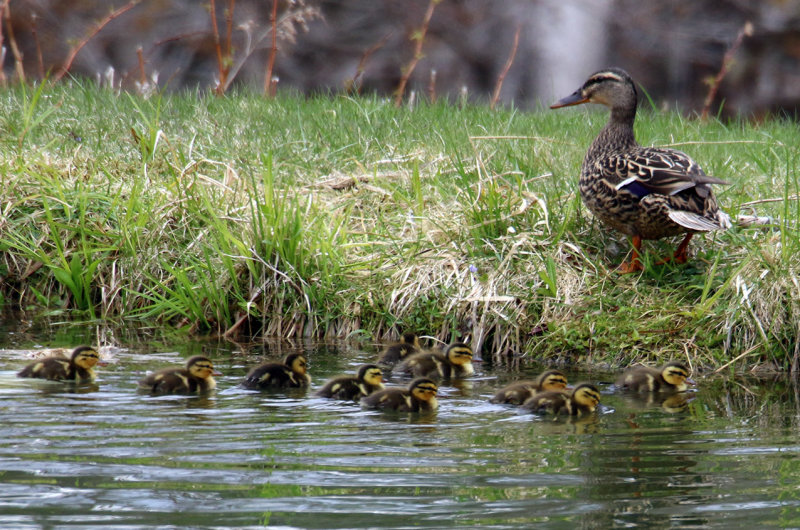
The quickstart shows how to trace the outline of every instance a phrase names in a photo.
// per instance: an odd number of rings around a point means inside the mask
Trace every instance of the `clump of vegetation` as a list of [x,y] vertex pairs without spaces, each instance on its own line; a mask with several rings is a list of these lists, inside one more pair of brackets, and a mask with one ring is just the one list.
[[629,244],[590,218],[577,195],[577,171],[586,148],[607,117],[601,113],[495,110],[485,107],[419,103],[411,110],[376,97],[300,97],[284,94],[268,100],[245,91],[220,99],[187,92],[144,99],[72,82],[50,86],[5,88],[0,170],[0,292],[8,305],[82,311],[89,318],[157,321],[199,332],[239,335],[341,337],[362,335],[379,340],[405,329],[449,340],[469,334],[487,357],[501,362],[521,356],[598,363],[687,356],[693,363],[715,367],[766,364],[782,368],[797,368],[800,316],[796,123],[774,118],[756,124],[689,121],[674,113],[642,112],[636,132],[642,144],[676,145],[700,162],[708,173],[733,182],[717,194],[729,214],[752,213],[774,217],[772,227],[740,228],[695,238],[689,266],[650,265],[669,252],[670,241],[648,243],[644,274],[620,276],[614,272]]

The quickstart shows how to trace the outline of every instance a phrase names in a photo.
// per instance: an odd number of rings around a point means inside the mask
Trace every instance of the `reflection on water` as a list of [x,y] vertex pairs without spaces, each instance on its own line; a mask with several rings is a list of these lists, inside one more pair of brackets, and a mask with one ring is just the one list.
[[[475,379],[441,387],[439,412],[423,416],[362,410],[356,404],[311,397],[329,376],[351,373],[376,352],[331,347],[309,349],[313,388],[266,393],[244,390],[236,386],[249,367],[287,352],[233,352],[228,346],[207,344],[179,348],[144,346],[119,351],[94,383],[76,386],[14,377],[27,360],[13,351],[0,351],[0,525],[4,528],[151,526],[236,527],[275,525],[300,528],[411,527],[531,527],[563,528],[656,527],[720,528],[734,526],[800,526],[800,452],[798,388],[783,378],[772,381],[701,380],[697,393],[663,398],[622,394],[601,383],[602,407],[597,414],[575,420],[520,414],[515,408],[487,403],[496,389],[514,378],[532,376],[541,366],[512,377],[482,365]],[[136,381],[148,370],[182,362],[191,352],[209,355],[223,374],[214,393],[200,397],[147,395],[136,392]],[[614,374],[568,374],[571,380],[610,381]]]

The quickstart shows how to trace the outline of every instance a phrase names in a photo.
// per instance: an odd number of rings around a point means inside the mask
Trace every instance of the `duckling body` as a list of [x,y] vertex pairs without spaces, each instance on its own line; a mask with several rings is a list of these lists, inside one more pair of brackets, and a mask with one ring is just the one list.
[[315,395],[321,397],[345,400],[358,400],[373,393],[384,389],[383,380],[383,375],[381,370],[376,364],[366,364],[359,367],[355,376],[342,376],[336,377],[328,381]]
[[438,404],[436,397],[438,387],[433,379],[425,378],[417,378],[411,382],[407,388],[386,388],[361,399],[360,403],[363,407],[389,411],[408,412],[428,412],[438,409]]
[[439,380],[468,377],[474,373],[474,368],[472,363],[473,353],[471,347],[463,343],[457,342],[448,346],[445,352],[431,351],[422,352],[411,355],[397,366],[397,371],[408,374],[413,377],[424,377]]
[[600,394],[596,386],[586,383],[581,383],[576,386],[571,394],[555,391],[542,392],[528,399],[522,404],[521,408],[534,413],[548,413],[558,415],[582,416],[594,412],[600,400]]
[[616,386],[636,392],[682,392],[687,390],[689,384],[695,384],[690,378],[691,372],[684,363],[677,361],[672,361],[657,369],[641,365],[627,368],[616,382]]
[[72,350],[71,356],[68,358],[58,354],[40,359],[22,369],[17,375],[23,378],[37,378],[58,381],[93,381],[95,377],[94,367],[100,359],[99,353],[93,348],[88,346],[81,346]]
[[626,72],[616,67],[594,73],[577,91],[554,104],[550,108],[560,108],[589,102],[603,104],[611,109],[609,121],[591,145],[583,161],[579,183],[580,194],[585,204],[601,222],[631,237],[633,246],[631,261],[620,266],[619,270],[624,273],[642,270],[639,254],[642,239],[656,239],[682,234],[686,235],[672,257],[664,261],[686,262],[688,258],[687,248],[693,233],[727,229],[730,225],[729,215],[720,210],[711,188],[712,184],[728,184],[724,180],[706,175],[697,163],[684,153],[673,149],[640,146],[635,140],[633,128],[636,112],[637,94],[634,82]]
[[540,374],[535,380],[523,380],[512,383],[498,390],[490,400],[491,403],[520,405],[537,393],[546,391],[563,392],[567,385],[567,378],[563,373],[557,370],[548,370]]
[[304,354],[298,353],[292,353],[287,355],[282,363],[265,363],[250,370],[241,384],[244,388],[262,390],[272,388],[296,388],[309,386],[311,379],[307,372],[307,360]]
[[216,388],[216,382],[212,376],[220,374],[215,371],[212,361],[206,357],[197,355],[188,359],[184,368],[166,368],[148,375],[139,381],[139,387],[154,394],[188,394],[205,392]]
[[384,366],[393,366],[411,355],[419,352],[421,348],[419,339],[415,333],[405,333],[397,343],[391,344],[384,349],[377,359],[377,363]]

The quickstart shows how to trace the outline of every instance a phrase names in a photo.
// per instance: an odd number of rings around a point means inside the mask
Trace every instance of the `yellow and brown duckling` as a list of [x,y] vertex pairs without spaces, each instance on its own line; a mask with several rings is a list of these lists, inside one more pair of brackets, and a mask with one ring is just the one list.
[[440,380],[468,377],[474,373],[474,368],[472,363],[473,351],[469,345],[459,342],[449,344],[445,352],[435,351],[427,351],[414,354],[405,359],[396,369],[399,373],[405,373],[413,377],[425,377]]
[[611,110],[609,121],[591,145],[583,161],[579,182],[579,190],[584,203],[600,221],[632,238],[633,253],[629,262],[620,265],[619,272],[628,273],[642,270],[640,255],[641,241],[685,234],[684,238],[671,258],[663,261],[687,262],[689,242],[694,233],[728,229],[731,223],[728,215],[719,209],[710,185],[724,185],[728,182],[706,175],[697,163],[684,153],[673,149],[641,146],[635,140],[633,128],[637,104],[637,92],[634,82],[625,71],[617,68],[610,68],[595,73],[575,92],[552,105],[553,109],[586,103],[597,103],[607,106]]
[[384,389],[382,369],[374,364],[366,364],[360,366],[355,376],[341,376],[330,379],[324,386],[315,393],[316,396],[328,398],[332,398],[344,400],[357,400],[373,393]]
[[616,386],[625,389],[637,392],[681,392],[686,391],[689,385],[694,385],[694,381],[690,379],[691,372],[685,364],[679,361],[670,361],[659,369],[641,365],[628,368],[623,373],[616,381]]
[[540,413],[561,414],[573,416],[582,416],[594,412],[600,401],[600,392],[595,386],[588,383],[577,384],[570,395],[559,391],[550,391],[537,394],[524,402],[521,408],[531,412]]
[[436,410],[439,406],[436,397],[438,386],[431,378],[417,378],[411,382],[407,388],[386,388],[361,399],[360,403],[364,407],[390,411],[407,412],[428,412]]
[[563,373],[557,370],[547,370],[533,380],[523,380],[514,382],[498,390],[490,400],[491,403],[520,405],[539,392],[554,391],[559,392],[564,391],[567,387],[567,378]]
[[411,355],[417,353],[422,349],[417,335],[413,333],[404,333],[398,342],[388,345],[380,354],[376,362],[381,365],[386,366],[393,366]]
[[154,394],[188,394],[205,392],[216,388],[216,382],[212,376],[221,374],[214,369],[213,363],[208,357],[198,355],[189,358],[186,362],[185,367],[177,367],[161,369],[148,375],[139,381],[138,385],[142,390],[146,390]]
[[309,386],[311,378],[307,371],[308,360],[303,353],[291,353],[286,356],[282,363],[276,362],[262,364],[251,369],[244,379],[241,384],[244,388],[261,390],[273,388],[296,388]]
[[100,355],[95,348],[88,346],[80,346],[73,349],[69,358],[58,354],[39,359],[23,368],[17,375],[23,378],[35,378],[59,381],[93,381],[96,376],[93,369],[100,360]]

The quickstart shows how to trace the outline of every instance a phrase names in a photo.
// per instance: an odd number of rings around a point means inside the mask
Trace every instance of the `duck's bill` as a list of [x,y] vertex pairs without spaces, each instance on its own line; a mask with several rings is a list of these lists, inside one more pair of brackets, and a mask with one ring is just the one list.
[[550,106],[551,109],[556,109],[565,107],[570,106],[577,105],[589,102],[589,99],[585,97],[581,94],[580,90],[579,90],[568,96],[561,99],[555,103]]
[[692,386],[696,386],[696,382],[692,379],[691,378],[687,378],[685,381],[686,384]]

